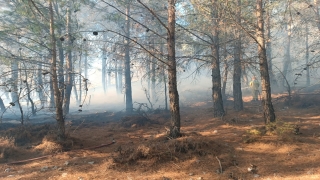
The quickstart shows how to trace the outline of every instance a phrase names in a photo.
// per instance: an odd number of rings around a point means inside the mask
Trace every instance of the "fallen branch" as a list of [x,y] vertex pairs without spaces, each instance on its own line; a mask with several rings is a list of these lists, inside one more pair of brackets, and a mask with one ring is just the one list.
[[15,161],[10,163],[7,163],[7,165],[16,164],[24,163],[27,162],[37,160],[46,158],[51,156],[51,157],[54,155],[45,155],[47,156],[43,156],[35,158],[28,159],[19,161]]
[[83,149],[84,150],[91,150],[100,148],[111,145],[115,143],[114,139],[112,142],[107,144],[103,144],[98,146],[91,147]]
[[220,173],[222,173],[223,172],[221,163],[217,156],[216,157],[217,161],[218,160],[220,168]]

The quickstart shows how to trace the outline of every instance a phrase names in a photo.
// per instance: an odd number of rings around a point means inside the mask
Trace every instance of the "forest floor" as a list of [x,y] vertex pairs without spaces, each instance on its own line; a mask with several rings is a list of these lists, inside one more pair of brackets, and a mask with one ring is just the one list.
[[[161,110],[148,114],[126,116],[121,112],[109,112],[69,116],[66,123],[67,127],[68,140],[62,145],[54,141],[54,125],[38,125],[19,127],[14,127],[0,130],[0,179],[37,179],[41,180],[48,179],[56,180],[60,179],[79,180],[99,179],[138,180],[167,180],[172,179],[191,180],[239,180],[261,179],[268,180],[301,180],[320,179],[320,126],[319,95],[293,97],[292,107],[285,106],[281,97],[274,96],[274,106],[278,122],[276,125],[264,126],[260,102],[250,102],[250,97],[244,97],[244,110],[240,112],[232,111],[232,101],[228,101],[227,114],[221,118],[212,118],[211,102],[202,102],[190,103],[181,107],[181,131],[184,135],[177,139],[167,139],[167,128],[170,124],[170,113]],[[248,172],[251,164],[255,166],[252,171]]]

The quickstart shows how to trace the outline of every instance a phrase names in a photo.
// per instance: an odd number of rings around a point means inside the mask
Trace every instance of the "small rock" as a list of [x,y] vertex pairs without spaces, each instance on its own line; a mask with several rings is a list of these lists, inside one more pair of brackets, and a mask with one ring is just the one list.
[[260,176],[257,174],[252,175],[255,177],[253,178],[258,178]]
[[57,166],[53,166],[52,169],[55,170],[59,168]]
[[78,177],[78,180],[84,180],[84,178],[82,177]]
[[10,172],[12,170],[10,168],[6,168],[4,172]]
[[48,170],[48,166],[45,166],[41,168],[42,173],[43,172],[47,170]]
[[204,180],[203,177],[198,177],[197,180]]
[[194,174],[193,173],[189,173],[189,176],[193,176]]
[[67,173],[61,173],[63,174],[60,176],[65,177],[67,176]]
[[65,161],[64,165],[67,165],[65,166],[69,165],[69,161]]
[[213,134],[217,134],[218,132],[219,131],[215,130],[214,129]]
[[18,173],[24,173],[24,170],[19,170]]
[[88,164],[94,164],[94,161],[90,161],[92,162],[88,162]]
[[56,170],[61,171],[64,169],[61,167]]
[[14,177],[14,175],[9,175],[6,177],[10,177],[8,178],[13,177]]

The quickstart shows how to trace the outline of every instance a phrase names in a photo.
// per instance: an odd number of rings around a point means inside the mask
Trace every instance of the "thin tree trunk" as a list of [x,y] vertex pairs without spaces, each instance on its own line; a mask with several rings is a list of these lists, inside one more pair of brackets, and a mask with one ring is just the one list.
[[45,99],[44,98],[43,87],[42,72],[42,64],[40,61],[38,64],[37,74],[37,78],[38,84],[37,90],[40,102],[41,102],[41,106],[42,108],[44,107],[44,103]]
[[27,68],[24,62],[23,62],[25,74],[25,79],[24,81],[26,85],[27,91],[27,97],[30,102],[31,106],[32,115],[34,116],[36,115],[36,111],[35,108],[34,103],[31,97],[31,93],[29,84],[28,79]]
[[[50,107],[51,108],[55,108],[55,100],[54,89],[52,76],[50,76],[50,81],[49,79],[50,83],[49,81],[50,85],[50,103],[49,101],[50,105],[49,104]],[[61,100],[62,99],[58,100],[61,101]]]
[[[78,103],[79,105],[82,104],[82,50],[79,57],[79,94],[78,98],[79,96]],[[76,85],[75,86],[76,88]]]
[[222,98],[221,91],[221,80],[220,69],[219,48],[219,25],[218,8],[218,4],[217,0],[212,0],[213,11],[212,12],[212,35],[213,43],[211,47],[212,55],[213,56],[212,63],[212,88],[213,108],[213,116],[215,117],[219,117],[223,115],[224,115],[224,111]]
[[[107,79],[106,75],[106,58],[107,60],[106,53],[106,46],[104,45],[102,53],[102,68],[101,66],[102,74],[102,84],[104,92],[105,93],[106,93],[107,87],[106,83]],[[107,73],[109,74],[110,72],[109,70]]]
[[69,110],[71,95],[72,90],[73,86],[73,71],[72,54],[72,50],[71,52],[72,45],[72,41],[74,41],[70,38],[74,38],[70,36],[71,31],[70,22],[71,21],[70,16],[70,11],[71,10],[67,9],[67,32],[68,46],[66,64],[66,72],[67,70],[66,77],[66,84],[64,101],[64,105],[63,109],[64,111],[64,115],[65,115],[69,114]]
[[57,73],[57,69],[56,50],[56,42],[54,28],[54,18],[52,4],[52,0],[49,0],[49,5],[50,21],[50,25],[51,45],[51,52],[52,56],[51,65],[51,69],[52,81],[54,93],[54,97],[56,108],[55,107],[56,113],[56,117],[58,129],[57,127],[57,136],[58,140],[64,140],[65,138],[65,125],[63,113],[62,103],[61,98],[61,94],[59,90]]
[[[266,52],[268,61],[270,80],[272,85],[276,87],[278,86],[277,81],[274,75],[273,71],[272,54],[271,37],[271,21],[270,23],[271,15],[270,11],[271,12],[270,8],[268,8],[266,14],[267,12],[267,21],[266,25],[267,35],[266,41],[267,39],[266,46]],[[268,0],[268,4],[270,4],[270,0]]]
[[308,45],[309,38],[308,34],[309,34],[308,24],[306,24],[306,55],[305,53],[306,57],[305,55],[306,59],[306,69],[305,67],[306,73],[306,85],[309,86],[310,86],[310,70],[308,65],[309,63],[309,43]]
[[[152,61],[151,59],[151,98],[153,103],[155,102],[156,94],[155,90],[156,88],[155,89],[156,79],[156,70],[155,72],[156,61],[154,57],[151,57]],[[152,41],[152,48],[155,49],[154,37],[150,37],[152,38],[151,43]]]
[[132,94],[131,79],[130,60],[130,39],[129,41],[130,35],[130,20],[128,16],[130,16],[130,4],[128,3],[126,10],[126,34],[125,53],[125,86],[126,108],[126,112],[130,114],[131,113],[133,112],[133,107]]
[[168,58],[168,70],[169,92],[170,105],[171,117],[170,137],[175,138],[179,137],[181,136],[180,131],[180,113],[179,100],[179,96],[177,86],[176,64],[175,49],[175,25],[176,21],[175,12],[175,0],[168,0],[169,4],[168,5],[168,30],[167,34],[168,34],[167,40]]
[[[12,70],[11,79],[11,100],[13,103],[17,103],[19,98],[18,93],[18,65],[17,60],[13,59],[15,60],[11,61],[11,72]],[[17,105],[16,107],[18,107]]]
[[264,30],[264,25],[262,0],[257,0],[256,12],[256,16],[258,20],[257,23],[256,35],[257,35],[256,39],[258,44],[258,51],[260,70],[261,79],[262,91],[261,95],[262,97],[262,102],[264,115],[265,123],[275,122],[277,120],[276,119],[273,107],[271,100],[271,91],[269,75],[268,67],[268,63],[266,53],[265,43]]
[[[221,91],[223,101],[227,101],[226,91],[226,87],[228,78],[228,71],[229,67],[227,57],[227,43],[224,43],[223,48],[223,53],[224,61],[223,59],[224,64],[224,68],[223,73],[224,71],[223,78],[223,79]],[[224,21],[224,36],[227,37],[227,31],[226,24]]]
[[[0,98],[0,105],[1,113],[0,117],[3,117],[2,116],[3,114],[6,110],[4,103],[1,97]],[[1,119],[1,118],[0,118],[0,119]]]
[[[167,78],[164,66],[162,68],[163,79],[164,87],[164,92],[165,106],[165,110],[168,111],[168,102],[167,87]],[[163,54],[163,47],[164,45],[161,40],[160,52],[162,56]]]
[[[234,104],[234,108],[236,111],[240,111],[243,110],[242,90],[241,89],[241,39],[240,30],[236,28],[235,33],[236,39],[234,45],[234,65],[233,84],[233,92]],[[237,18],[236,20],[238,24],[241,24],[241,0],[237,0],[237,10],[236,14]]]
[[[292,73],[291,57],[290,53],[291,47],[291,20],[288,21],[290,22],[286,24],[287,30],[286,44],[285,47],[286,47],[284,60],[283,69],[283,73],[285,79],[289,82],[291,82],[292,76],[290,73]],[[285,80],[283,79],[282,85],[285,86]],[[288,84],[291,85],[290,83]],[[287,88],[289,88],[288,86]]]
[[[58,65],[58,82],[59,88],[61,92],[61,100],[59,101],[63,102],[64,98],[65,81],[64,72],[64,50],[62,45],[62,41],[58,40],[60,41],[55,42],[57,43],[58,51],[58,58],[59,56]],[[57,17],[60,19],[62,19],[60,15],[58,4],[57,2],[53,5],[54,7],[52,8],[54,8],[57,14]],[[62,26],[57,26],[57,31],[60,36],[62,33]]]

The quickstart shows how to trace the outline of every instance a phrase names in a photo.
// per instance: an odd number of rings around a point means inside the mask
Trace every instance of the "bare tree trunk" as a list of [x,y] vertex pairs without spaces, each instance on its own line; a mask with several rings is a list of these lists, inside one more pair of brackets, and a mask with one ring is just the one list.
[[264,115],[265,123],[275,122],[277,120],[276,119],[273,107],[271,100],[271,91],[269,75],[268,67],[268,63],[266,53],[265,43],[264,30],[263,8],[262,3],[263,0],[257,0],[256,12],[256,16],[258,20],[257,23],[256,35],[257,35],[256,39],[258,44],[258,51],[260,70],[261,78],[262,92],[261,94],[262,98],[262,102]]
[[[50,100],[49,104],[50,108],[55,108],[55,97],[54,93],[53,80],[53,79],[51,75],[49,80],[50,86]],[[61,102],[61,99],[60,100]]]
[[[13,103],[17,103],[19,98],[18,93],[18,64],[17,59],[16,61],[15,59],[11,61],[11,72],[12,70],[11,79],[11,100]],[[16,107],[18,107],[17,105]]]
[[308,42],[309,36],[308,37],[309,31],[308,24],[306,24],[306,57],[305,55],[306,61],[306,69],[305,67],[306,73],[306,85],[309,86],[310,86],[310,73],[309,64],[308,66],[309,62],[309,46]]
[[43,87],[42,72],[42,63],[40,62],[38,63],[37,76],[38,85],[37,90],[38,94],[41,104],[42,108],[44,107],[44,103],[45,99],[44,98]]
[[173,139],[174,138],[180,137],[180,115],[179,100],[179,96],[177,88],[176,62],[175,51],[175,25],[176,21],[175,16],[175,0],[168,0],[169,4],[168,5],[168,33],[167,31],[168,36],[167,40],[168,58],[168,70],[169,92],[170,106],[171,116],[171,120],[170,135]]
[[130,114],[131,113],[133,112],[132,91],[131,83],[131,79],[130,60],[130,39],[129,41],[130,35],[130,20],[128,16],[130,15],[130,4],[128,3],[126,10],[126,34],[125,53],[125,86],[126,108],[126,112]]
[[[242,89],[241,91],[241,39],[240,30],[236,28],[235,33],[236,39],[234,45],[234,65],[233,84],[233,92],[234,104],[234,108],[236,111],[240,111],[243,110]],[[236,20],[238,24],[241,24],[241,0],[237,0],[237,10],[236,14],[237,18]]]
[[[168,111],[168,103],[167,88],[167,78],[164,66],[162,68],[163,79],[164,87],[164,92],[165,106],[165,110]],[[163,47],[164,45],[161,40],[160,52],[162,56],[163,54]]]
[[25,64],[25,62],[23,62],[25,74],[25,79],[24,81],[26,85],[27,91],[27,97],[30,102],[31,106],[32,115],[35,116],[36,114],[36,112],[33,100],[32,101],[30,88],[29,84],[28,79],[27,69],[26,71],[27,68]]
[[[155,90],[156,91],[155,85],[156,83],[156,70],[155,72],[156,61],[154,57],[151,57],[152,61],[151,62],[151,98],[153,103],[155,102],[156,94]],[[152,48],[155,49],[154,37],[150,37],[153,39],[151,39],[152,43]]]
[[[0,117],[2,117],[2,116],[6,109],[2,99],[0,96],[0,105],[1,113]],[[0,118],[0,119],[1,119],[2,118]]]
[[57,73],[57,69],[56,50],[56,42],[54,30],[54,20],[52,4],[52,0],[49,0],[49,5],[50,21],[50,25],[51,45],[51,55],[52,53],[51,69],[52,81],[54,93],[54,97],[56,108],[55,107],[56,113],[56,117],[58,129],[57,127],[57,136],[58,140],[64,140],[65,138],[65,125],[63,113],[61,97],[61,94],[59,90]]
[[[267,33],[266,51],[268,61],[270,80],[272,85],[277,87],[278,86],[277,81],[274,75],[273,71],[272,54],[271,37],[271,21],[270,23],[271,15],[271,11],[269,7],[266,12],[267,14],[267,21],[266,25]],[[268,4],[270,4],[270,0],[266,0],[268,1]]]
[[67,32],[68,46],[66,64],[66,72],[67,70],[66,77],[66,84],[64,102],[64,108],[63,106],[64,115],[67,115],[69,112],[69,108],[70,104],[71,94],[73,86],[73,71],[72,54],[72,50],[71,52],[73,37],[69,34],[71,33],[70,22],[71,21],[70,16],[70,11],[68,7],[67,12]]
[[107,65],[106,62],[107,58],[106,51],[106,45],[103,46],[102,55],[102,63],[101,70],[102,74],[101,81],[102,79],[102,84],[104,92],[105,94],[107,89],[106,81],[107,83],[107,78],[108,78],[107,76],[109,75],[110,71],[107,72],[109,74],[106,74],[106,70],[107,66],[106,68]]
[[[291,47],[291,20],[288,20],[290,21],[286,24],[287,30],[287,36],[285,48],[286,48],[285,53],[283,68],[283,72],[284,78],[286,78],[288,82],[291,82],[292,76],[290,73],[292,73],[291,57],[290,53]],[[282,85],[284,86],[286,84],[284,79],[283,78]],[[291,83],[288,84],[291,85]]]
[[[58,53],[59,60],[58,61],[58,80],[59,88],[61,91],[61,101],[63,101],[64,97],[65,82],[64,75],[64,50],[62,45],[62,41],[57,41]],[[53,5],[54,7],[56,12],[59,19],[62,20],[59,10],[58,4],[57,2]],[[57,31],[60,36],[62,33],[62,26],[57,26]]]
[[213,43],[211,47],[212,55],[213,56],[212,63],[212,88],[213,108],[213,116],[215,117],[219,117],[223,115],[224,115],[224,111],[222,98],[221,91],[221,80],[220,69],[219,48],[219,24],[218,5],[217,0],[212,0],[213,11],[212,12],[212,35]]
[[319,31],[320,31],[320,22],[319,7],[319,0],[314,0],[315,9],[316,17],[317,26]]
[[[224,68],[223,73],[224,71],[223,78],[223,79],[221,91],[223,101],[227,101],[226,91],[226,87],[228,78],[228,71],[229,67],[227,57],[227,43],[224,43],[223,48],[223,55],[224,61],[223,59],[224,64]],[[227,37],[227,31],[226,24],[224,21],[224,34],[225,32],[224,36]]]
[[[79,96],[78,103],[79,105],[82,104],[82,51],[79,57],[79,65],[78,63],[79,67],[79,77],[78,75],[79,79],[79,94],[78,98]],[[75,85],[74,85],[75,87],[77,86]]]

